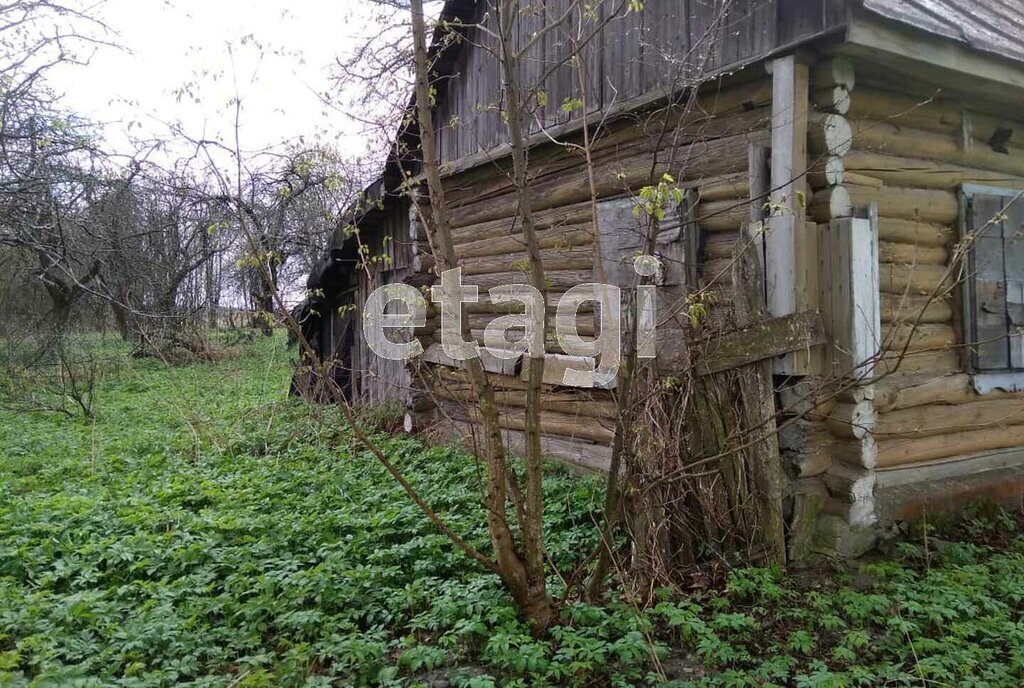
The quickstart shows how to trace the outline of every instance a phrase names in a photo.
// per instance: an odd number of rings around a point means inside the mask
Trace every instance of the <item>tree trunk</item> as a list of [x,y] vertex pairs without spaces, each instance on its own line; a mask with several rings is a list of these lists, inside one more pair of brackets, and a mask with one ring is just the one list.
[[131,333],[129,325],[129,312],[127,308],[115,300],[111,300],[111,309],[118,332],[123,341],[128,342],[131,340]]
[[[550,624],[554,614],[553,603],[547,591],[545,578],[543,526],[544,517],[542,472],[544,459],[541,447],[541,384],[544,370],[545,352],[542,346],[540,351],[529,351],[529,376],[525,406],[526,468],[525,502],[520,529],[524,548],[528,598],[527,613],[535,628],[542,631]],[[519,217],[529,258],[531,286],[543,295],[547,304],[547,282],[533,215],[533,200],[528,176],[527,147],[522,129],[523,94],[520,89],[518,55],[513,47],[514,32],[518,18],[517,2],[504,0],[505,4],[499,4],[500,53],[505,85],[506,122],[513,162],[513,182]],[[546,306],[541,313],[542,332],[547,332],[549,316]]]
[[268,271],[258,270],[253,271],[253,284],[250,295],[254,311],[252,322],[252,327],[261,331],[264,336],[271,336],[273,332],[275,305],[275,295],[277,276],[280,265],[276,259],[269,259],[266,267]]
[[[554,619],[554,607],[547,593],[542,570],[539,574],[530,557],[524,558],[517,548],[506,516],[510,493],[514,502],[519,492],[516,476],[509,469],[493,390],[478,357],[465,361],[466,368],[473,385],[484,429],[484,460],[487,468],[485,505],[488,527],[499,575],[509,590],[520,612],[537,634],[545,632]],[[455,268],[458,263],[445,203],[445,193],[441,179],[431,102],[430,65],[427,49],[425,20],[422,0],[411,0],[410,5],[413,30],[417,117],[423,168],[429,192],[430,208],[422,215],[439,272]],[[469,340],[469,322],[464,317],[461,326],[463,340]],[[533,537],[520,528],[525,540]],[[517,502],[517,514],[522,510]]]

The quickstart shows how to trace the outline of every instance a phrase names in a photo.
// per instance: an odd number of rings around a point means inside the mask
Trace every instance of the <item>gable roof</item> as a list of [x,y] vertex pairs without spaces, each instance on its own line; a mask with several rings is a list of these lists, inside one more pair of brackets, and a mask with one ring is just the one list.
[[1011,59],[1024,62],[1024,4],[1019,0],[862,0],[863,7],[878,16],[962,43],[973,49]]

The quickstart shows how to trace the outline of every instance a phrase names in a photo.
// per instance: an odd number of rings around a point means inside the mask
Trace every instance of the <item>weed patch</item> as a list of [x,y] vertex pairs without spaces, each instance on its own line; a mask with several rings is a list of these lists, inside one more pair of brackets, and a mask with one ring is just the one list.
[[[1018,535],[1006,537],[998,548],[971,542],[949,543],[935,551],[904,544],[895,557],[867,566],[868,584],[855,586],[844,568],[799,584],[774,569],[733,570],[723,586],[680,596],[661,591],[659,603],[641,611],[619,597],[600,607],[571,600],[563,606],[561,623],[545,639],[532,638],[494,576],[481,572],[434,530],[378,465],[348,436],[337,408],[306,406],[286,398],[289,370],[284,342],[277,339],[253,342],[251,354],[180,367],[126,356],[118,375],[101,380],[93,419],[51,414],[8,414],[0,425],[0,686],[324,686],[332,685],[573,686],[863,686],[892,685],[1019,686],[1024,675],[1024,545]],[[471,456],[398,437],[381,437],[384,449],[450,524],[480,548],[488,549],[479,500],[478,468]],[[596,544],[595,522],[602,506],[599,483],[553,471],[546,476],[549,556],[557,573],[567,577]],[[565,587],[556,575],[551,587],[561,597]]]

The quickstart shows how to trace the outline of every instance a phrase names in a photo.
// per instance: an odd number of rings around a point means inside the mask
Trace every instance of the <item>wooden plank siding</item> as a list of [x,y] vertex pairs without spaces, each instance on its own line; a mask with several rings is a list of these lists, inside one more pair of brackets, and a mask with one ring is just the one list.
[[[569,20],[544,35],[521,60],[520,78],[524,89],[543,91],[546,101],[529,123],[527,135],[539,134],[541,129],[564,124],[581,116],[579,109],[569,112],[562,107],[567,100],[581,98],[576,68],[565,63],[581,35],[590,38],[583,50],[589,110],[592,114],[661,91],[680,90],[717,74],[761,58],[780,48],[840,27],[845,19],[846,0],[822,0],[812,3],[795,0],[645,0],[642,12],[626,12],[626,1],[608,0],[600,6],[599,18],[581,23]],[[440,101],[436,118],[442,162],[450,163],[498,147],[505,139],[505,127],[496,106],[501,100],[501,79],[498,62],[489,51],[494,50],[494,38],[473,25],[466,32]],[[573,0],[522,0],[515,33],[517,44],[522,45],[571,6]],[[488,23],[488,29],[494,31],[495,17],[491,0],[479,0],[474,21]]]

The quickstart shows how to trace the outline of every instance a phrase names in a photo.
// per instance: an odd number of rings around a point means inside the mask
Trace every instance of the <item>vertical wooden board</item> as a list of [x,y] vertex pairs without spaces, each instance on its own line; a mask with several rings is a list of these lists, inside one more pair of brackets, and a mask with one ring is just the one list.
[[824,4],[823,0],[812,2],[778,0],[776,4],[777,11],[778,45],[785,45],[793,42],[800,38],[817,33],[824,28],[825,22]]
[[852,344],[853,338],[851,315],[853,307],[852,285],[850,277],[851,266],[848,237],[845,228],[848,223],[844,220],[836,220],[829,223],[830,297],[832,332],[831,332],[834,351],[834,358],[838,364],[837,373],[844,376],[849,375],[856,365]]
[[975,194],[970,201],[970,227],[976,234],[975,244],[971,254],[970,266],[971,292],[971,311],[973,315],[973,337],[975,366],[979,370],[999,370],[1009,367],[1009,349],[1006,337],[1007,331],[1006,279],[1003,250],[1003,222],[991,223],[1002,211],[1004,199],[996,195]]
[[461,78],[453,79],[449,85],[449,98],[454,101],[454,105],[451,109],[451,115],[458,119],[458,126],[452,131],[448,145],[453,161],[464,155],[465,146],[459,144],[473,132],[477,124],[467,111],[466,96],[475,76],[469,70],[471,51],[463,50],[460,55],[455,65],[456,73],[460,74]]
[[[681,233],[674,250],[669,251],[669,262],[674,258],[681,260],[680,278],[678,283],[693,291],[698,288],[699,275],[702,268],[701,261],[701,237],[700,228],[696,220],[696,210],[698,206],[695,191],[691,189],[686,191],[679,210],[679,219],[681,223]],[[666,272],[672,272],[671,266],[666,266]],[[673,283],[670,278],[666,283],[672,285]]]
[[798,292],[814,287],[803,282],[796,263],[798,256],[806,260],[812,251],[797,243],[808,238],[797,228],[802,224],[805,211],[798,199],[806,197],[806,152],[808,73],[806,65],[798,63],[793,54],[772,61],[773,91],[771,173],[772,202],[774,207],[783,209],[782,214],[769,219],[770,232],[766,239],[766,280],[770,313],[778,317],[796,312]]
[[706,73],[717,65],[719,59],[718,55],[721,45],[718,31],[721,8],[721,0],[689,0],[690,18],[690,55],[691,61],[688,67],[691,74],[697,75]]
[[[475,41],[480,47],[471,50],[471,82],[468,86],[469,99],[464,105],[469,117],[475,121],[475,125],[461,141],[461,148],[466,153],[487,150],[489,142],[494,135],[495,124],[492,109],[498,102],[493,96],[496,86],[492,80],[492,75],[497,73],[497,61],[488,52],[487,48],[491,47],[490,38],[478,28],[475,32]],[[490,12],[491,24],[487,28],[493,31],[493,12]]]
[[[611,18],[610,23],[595,35],[590,38],[586,48],[585,77],[589,109],[589,113],[600,112],[604,107],[602,98],[603,66],[603,56],[605,43],[609,36],[614,33],[617,19]],[[612,12],[613,8],[606,5],[600,5],[598,21],[604,22]]]
[[822,28],[825,29],[842,25],[847,21],[847,0],[824,0],[824,23]]
[[[494,148],[507,140],[507,129],[500,112],[504,99],[502,85],[504,81],[502,62],[490,53],[498,54],[499,48],[498,42],[494,38],[485,35],[481,40],[490,50],[479,50],[485,63],[484,76],[480,97],[485,105],[495,104],[499,107],[487,107],[485,117],[487,124],[488,136],[483,137],[479,150],[486,150]],[[490,15],[492,19],[491,31],[497,31],[497,18],[493,11]]]
[[1024,199],[1018,199],[1004,207],[1006,219],[1003,225],[1004,266],[1006,278],[1007,313],[1009,320],[1009,366],[1015,369],[1024,369],[1024,336],[1021,331],[1024,327]]
[[818,226],[818,257],[822,274],[829,277],[818,286],[823,319],[830,341],[826,355],[832,373],[860,378],[868,378],[874,373],[870,362],[878,355],[881,327],[877,255],[877,225],[868,219],[835,219],[827,225]]
[[704,8],[707,0],[685,0],[687,40],[688,45],[687,58],[684,67],[688,74],[694,74],[704,64],[703,55],[709,50],[711,41],[706,39],[704,32],[706,23]]
[[[757,251],[763,273],[765,275],[765,241],[764,224],[766,213],[766,205],[769,201],[770,189],[770,149],[765,146],[751,145],[748,152],[748,165],[750,209],[750,216],[751,226],[757,229],[756,239],[758,246]],[[765,297],[767,304],[767,291]]]
[[658,0],[644,5],[644,36],[648,45],[644,52],[643,77],[644,91],[673,86],[678,88],[690,85],[684,66],[689,46],[689,24],[686,16],[687,4],[686,0]]
[[753,41],[755,30],[752,14],[754,5],[760,4],[760,0],[733,0],[725,9],[722,37],[723,44],[722,55],[722,65],[736,64],[745,57],[753,54]]
[[878,354],[881,329],[877,221],[862,219],[849,220],[851,253],[850,263],[852,339],[851,347],[855,364],[858,368],[858,377],[872,377],[873,369],[869,364]]
[[655,3],[651,8],[645,6],[642,12],[622,13],[607,26],[601,52],[601,60],[603,77],[602,86],[602,101],[606,104],[611,104],[637,97],[644,92],[642,59],[643,53],[642,44],[647,38],[644,32],[648,13],[657,13],[659,3]]
[[816,237],[818,244],[817,256],[819,267],[819,274],[831,276],[827,279],[819,280],[819,310],[828,339],[823,353],[823,375],[828,376],[837,372],[839,364],[835,343],[833,319],[832,292],[836,280],[832,272],[831,237],[829,223],[816,225]]
[[[633,203],[628,199],[601,202],[598,206],[598,223],[597,232],[601,249],[601,265],[603,269],[605,283],[621,287],[627,287],[635,284],[635,274],[631,260],[625,260],[637,251],[642,243],[637,217],[633,214]],[[596,283],[601,281],[601,276],[595,267],[594,278]]]
[[777,45],[776,40],[777,25],[775,21],[775,0],[762,0],[754,2],[751,19],[752,31],[751,55],[761,55],[767,53]]
[[[560,108],[566,100],[579,98],[579,90],[577,86],[575,68],[570,62],[575,50],[572,32],[577,31],[574,22],[576,18],[574,12],[560,24],[550,35],[554,39],[549,57],[555,69],[552,75],[555,90],[558,94],[556,101],[559,106],[557,121],[561,125],[581,115],[581,111],[575,110],[568,112]],[[554,0],[550,4],[555,7],[549,15],[556,18],[562,16],[570,7],[574,0]]]
[[[548,85],[540,82],[542,74],[542,64],[544,52],[544,46],[543,41],[538,41],[522,53],[521,60],[521,82],[523,87],[538,92],[543,91],[546,98]],[[521,50],[526,44],[531,42],[542,26],[543,16],[543,3],[538,0],[532,0],[520,13],[518,22],[519,26],[519,43],[517,47]],[[536,112],[537,116],[530,119],[528,131],[532,134],[540,131],[540,122],[545,121],[547,109],[551,107],[550,102],[547,107],[539,108]]]

